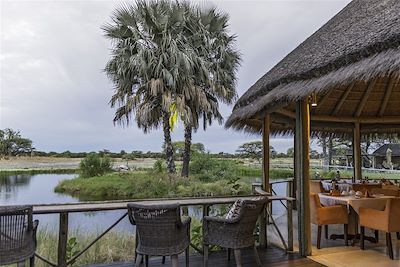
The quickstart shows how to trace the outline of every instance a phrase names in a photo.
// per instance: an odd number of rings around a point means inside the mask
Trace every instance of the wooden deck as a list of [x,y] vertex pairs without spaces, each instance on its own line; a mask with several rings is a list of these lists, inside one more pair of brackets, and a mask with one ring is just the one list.
[[[270,246],[266,249],[259,249],[259,253],[263,266],[274,267],[295,267],[299,266],[316,267],[324,266],[309,259],[300,257],[298,253],[292,253],[288,254],[283,250],[274,246]],[[210,254],[209,263],[209,267],[237,267],[232,253],[230,262],[228,261],[226,251],[222,251],[220,252],[214,252]],[[254,255],[252,249],[244,249],[242,252],[242,261],[243,267],[252,267],[256,266]],[[149,267],[167,267],[172,265],[169,258],[166,259],[166,263],[162,265],[160,256],[149,259]],[[199,254],[192,254],[190,257],[190,267],[203,267],[203,256]],[[115,263],[92,265],[85,267],[131,267],[135,265],[131,262],[119,263]],[[184,254],[181,254],[179,258],[179,266],[185,266],[184,261]]]

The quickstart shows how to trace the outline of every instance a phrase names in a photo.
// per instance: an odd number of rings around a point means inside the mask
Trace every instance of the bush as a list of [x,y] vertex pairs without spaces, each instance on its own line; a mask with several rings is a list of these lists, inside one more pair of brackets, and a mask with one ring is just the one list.
[[112,164],[111,159],[107,156],[100,157],[98,154],[94,153],[89,153],[80,163],[80,171],[81,177],[85,178],[90,177],[99,176],[111,171],[112,169]]
[[153,169],[152,167],[153,172],[158,173],[163,173],[166,169],[166,167],[164,165],[164,161],[160,159],[159,159],[155,161],[153,165]]

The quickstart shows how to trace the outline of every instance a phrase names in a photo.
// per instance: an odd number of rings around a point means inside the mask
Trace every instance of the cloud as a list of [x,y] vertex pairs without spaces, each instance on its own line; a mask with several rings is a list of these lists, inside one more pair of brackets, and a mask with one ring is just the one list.
[[[37,150],[56,151],[70,150],[75,151],[109,149],[114,151],[125,150],[160,150],[163,139],[162,131],[158,130],[146,135],[134,125],[124,128],[112,125],[113,112],[108,103],[112,94],[113,86],[102,71],[110,55],[110,43],[103,36],[100,26],[110,20],[111,13],[122,2],[108,1],[1,1],[0,72],[0,128],[10,127],[21,130],[24,136],[31,138]],[[238,73],[238,94],[242,94],[259,78],[288,53],[348,3],[348,0],[338,1],[221,1],[207,2],[230,14],[230,30],[237,35],[237,45],[243,56],[243,61]],[[232,152],[242,143],[259,137],[224,130],[222,125],[214,124],[205,132],[200,130],[194,134],[194,141],[204,143],[211,152]],[[278,151],[285,151],[291,144],[290,138],[282,138],[270,141]],[[173,134],[175,140],[183,139],[183,127],[179,127]],[[222,114],[226,117],[230,114],[232,107],[221,105]]]

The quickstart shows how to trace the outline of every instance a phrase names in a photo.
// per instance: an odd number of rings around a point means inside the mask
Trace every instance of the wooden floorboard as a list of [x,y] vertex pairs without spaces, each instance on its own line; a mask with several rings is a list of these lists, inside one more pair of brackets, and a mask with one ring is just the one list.
[[[324,266],[309,259],[300,257],[297,253],[286,253],[283,249],[272,246],[265,249],[259,249],[259,253],[263,266],[274,267],[301,267],[305,266],[310,267],[319,267]],[[209,258],[209,267],[237,267],[232,253],[230,262],[228,261],[226,251],[212,252]],[[256,266],[256,263],[252,249],[244,249],[242,252],[242,261],[243,267],[251,267]],[[131,262],[120,262],[118,263],[99,264],[87,266],[85,267],[131,267],[135,265]],[[199,254],[192,254],[190,257],[190,267],[203,267],[203,256]],[[161,263],[161,257],[152,257],[149,262],[149,266],[154,267],[164,267],[171,266],[170,259],[167,257],[165,265]],[[184,261],[184,254],[179,255],[179,266],[185,266]]]

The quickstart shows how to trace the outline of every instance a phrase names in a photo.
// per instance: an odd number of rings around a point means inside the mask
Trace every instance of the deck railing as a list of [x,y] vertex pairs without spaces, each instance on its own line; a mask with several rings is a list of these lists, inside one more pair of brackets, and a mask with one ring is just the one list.
[[[162,203],[165,204],[179,203],[181,207],[196,206],[201,206],[203,211],[202,217],[209,215],[210,206],[221,204],[230,204],[239,199],[249,199],[254,197],[254,195],[248,195],[246,196],[212,197],[194,198],[156,199],[134,200],[112,201],[105,201],[78,203],[42,205],[34,205],[33,209],[33,213],[37,215],[50,214],[59,214],[59,230],[57,264],[51,261],[38,254],[34,255],[39,259],[54,267],[65,267],[72,264],[93,245],[118,224],[127,216],[127,211],[104,231],[99,235],[75,256],[69,259],[67,257],[68,227],[69,223],[68,217],[70,213],[90,212],[97,211],[126,210],[128,203],[136,202],[149,205],[153,204],[158,205]],[[288,237],[287,244],[274,221],[270,213],[266,211],[267,216],[263,217],[272,219],[272,223],[278,232],[284,247],[289,251],[293,251],[293,234],[292,211],[292,206],[293,198],[286,196],[278,196],[274,195],[269,197],[269,203],[277,201],[286,202],[285,208],[287,209],[288,221]],[[265,227],[260,227],[260,244],[266,245],[266,232]],[[203,253],[200,247],[198,248],[191,244],[197,252]],[[257,190],[262,194],[267,194],[261,190]],[[258,188],[256,184],[254,188]],[[262,219],[261,222],[266,219]]]

